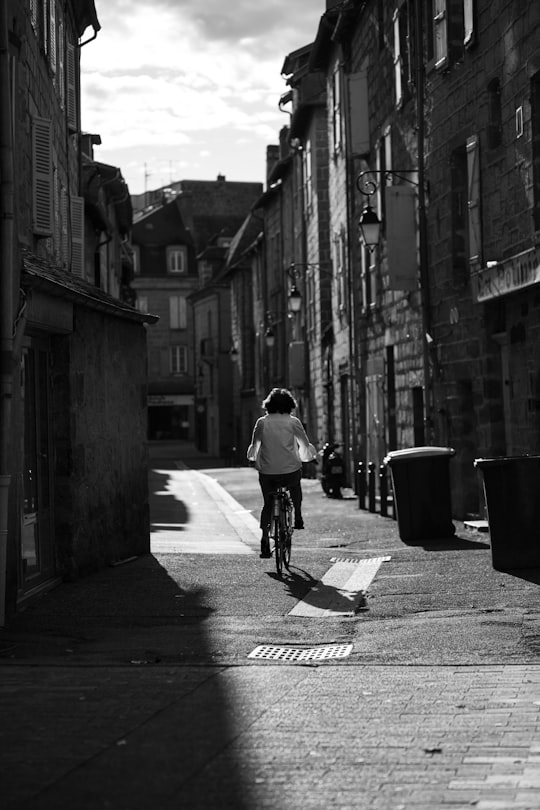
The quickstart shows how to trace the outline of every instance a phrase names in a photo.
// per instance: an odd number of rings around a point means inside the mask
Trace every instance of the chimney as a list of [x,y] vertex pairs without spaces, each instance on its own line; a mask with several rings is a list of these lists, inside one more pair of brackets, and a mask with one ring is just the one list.
[[280,149],[279,145],[271,145],[267,146],[266,155],[266,176],[267,181],[274,167],[279,159],[279,155]]

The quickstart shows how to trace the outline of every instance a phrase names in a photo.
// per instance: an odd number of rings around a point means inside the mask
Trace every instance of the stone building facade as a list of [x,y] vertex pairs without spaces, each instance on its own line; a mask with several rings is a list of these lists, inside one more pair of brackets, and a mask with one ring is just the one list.
[[58,581],[150,549],[145,435],[146,413],[146,324],[156,319],[135,311],[129,287],[132,268],[128,249],[131,215],[128,192],[119,169],[95,162],[92,152],[100,137],[80,133],[79,61],[81,49],[89,44],[100,28],[92,0],[66,2],[8,2],[0,11],[0,131],[2,160],[0,168],[1,325],[0,492],[0,611],[2,620],[31,598]]
[[426,97],[431,100],[427,122],[426,158],[429,181],[429,231],[432,319],[435,352],[434,385],[437,428],[441,441],[456,447],[459,484],[455,493],[456,507],[463,513],[481,510],[482,498],[473,463],[475,457],[520,455],[540,452],[539,409],[540,316],[538,288],[540,269],[538,246],[540,239],[540,12],[538,4],[476,1],[471,15],[449,17],[447,47],[432,39],[426,43]]

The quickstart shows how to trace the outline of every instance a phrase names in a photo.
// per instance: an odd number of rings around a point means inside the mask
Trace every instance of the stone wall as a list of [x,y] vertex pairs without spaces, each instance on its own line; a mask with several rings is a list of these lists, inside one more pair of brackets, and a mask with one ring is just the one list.
[[146,333],[143,325],[78,307],[75,311],[75,331],[70,336],[53,338],[53,398],[56,457],[55,482],[55,529],[59,569],[66,576],[85,573],[117,560],[149,551],[149,512],[148,507],[146,431]]

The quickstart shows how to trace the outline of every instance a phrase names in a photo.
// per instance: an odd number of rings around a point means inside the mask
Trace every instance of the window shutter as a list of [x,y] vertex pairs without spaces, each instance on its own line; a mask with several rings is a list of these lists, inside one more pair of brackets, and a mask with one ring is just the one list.
[[56,16],[56,0],[50,0],[49,13],[49,60],[52,72],[56,74],[57,60],[57,39]]
[[445,65],[448,59],[448,44],[447,21],[447,4],[446,0],[435,0],[434,15],[434,40],[435,60],[436,68]]
[[58,57],[57,86],[61,109],[63,110],[65,106],[65,82],[64,59],[64,27],[63,22],[60,22],[58,26],[58,46],[57,53]]
[[68,126],[71,131],[77,131],[78,127],[77,104],[76,79],[76,56],[74,46],[68,42],[66,50],[67,108],[67,114]]
[[368,96],[367,70],[363,70],[348,76],[350,120],[350,130],[351,150],[354,155],[364,155],[369,153],[370,147],[369,117]]
[[399,11],[395,10],[393,20],[394,42],[394,66],[395,88],[395,101],[397,107],[402,103],[403,99],[402,74],[402,58],[401,51],[400,28],[400,16]]
[[169,300],[169,323],[171,329],[179,329],[179,317],[178,296],[172,296]]
[[53,200],[52,155],[52,123],[49,119],[33,118],[32,141],[33,179],[33,229],[35,234],[49,237],[52,233]]
[[60,192],[60,208],[61,230],[61,248],[62,264],[63,268],[67,268],[69,263],[69,231],[68,227],[69,223],[68,200],[68,194],[66,188],[62,186]]
[[81,197],[72,197],[70,206],[71,222],[71,272],[76,276],[85,277],[84,258],[84,199]]
[[35,33],[38,29],[38,0],[30,0],[30,13],[31,25]]
[[467,140],[466,148],[467,152],[468,203],[468,250],[469,262],[474,264],[481,263],[481,232],[480,187],[479,145],[477,136],[473,136]]
[[473,42],[475,37],[474,18],[474,0],[464,0],[463,6],[464,20],[464,44],[467,45]]

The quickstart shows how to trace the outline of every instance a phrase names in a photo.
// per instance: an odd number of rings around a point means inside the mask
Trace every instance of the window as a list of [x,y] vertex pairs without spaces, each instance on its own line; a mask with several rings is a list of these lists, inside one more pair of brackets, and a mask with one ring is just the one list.
[[141,271],[140,262],[140,249],[138,245],[131,245],[132,249],[133,271],[134,275],[140,275]]
[[414,3],[405,1],[394,13],[394,65],[396,106],[400,106],[407,100],[409,93],[409,86],[414,83]]
[[475,5],[474,0],[426,0],[427,12],[427,48],[428,60],[433,61],[436,68],[446,67],[450,62],[455,63],[463,59],[465,49],[474,44],[476,35],[475,26]]
[[171,374],[183,374],[187,373],[187,348],[184,346],[170,346],[170,370]]
[[184,247],[176,246],[167,247],[167,273],[186,273],[186,255]]
[[332,76],[332,120],[333,142],[333,147],[335,155],[341,150],[342,144],[342,122],[341,99],[341,93],[340,76],[339,63],[336,63]]
[[533,178],[533,211],[534,225],[536,230],[540,230],[540,70],[532,77],[531,86],[531,124],[532,134],[531,138],[532,144]]
[[482,260],[481,208],[480,183],[479,141],[477,136],[471,136],[463,146],[455,150],[452,156],[451,176],[452,198],[452,249],[455,280],[462,283],[466,281],[465,268],[481,264]]
[[136,309],[143,313],[148,313],[148,296],[141,296],[137,295],[136,304]]
[[341,231],[334,234],[334,274],[337,286],[337,304],[340,312],[342,313],[346,310],[347,304],[347,285],[346,262],[346,237],[345,230],[343,227]]
[[169,300],[170,329],[187,329],[187,308],[185,296],[171,296]]

